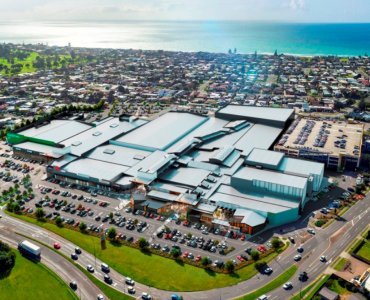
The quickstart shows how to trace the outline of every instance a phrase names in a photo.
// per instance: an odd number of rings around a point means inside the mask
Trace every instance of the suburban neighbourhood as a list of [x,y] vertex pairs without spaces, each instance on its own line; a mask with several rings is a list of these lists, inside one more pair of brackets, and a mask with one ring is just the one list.
[[349,57],[327,56],[296,56],[280,54],[253,54],[160,51],[82,48],[19,44],[1,44],[0,49],[0,236],[0,250],[6,257],[0,281],[10,279],[13,272],[21,272],[18,262],[26,265],[35,260],[35,272],[53,272],[58,280],[49,282],[57,298],[64,299],[260,299],[370,299],[370,59],[366,56]]

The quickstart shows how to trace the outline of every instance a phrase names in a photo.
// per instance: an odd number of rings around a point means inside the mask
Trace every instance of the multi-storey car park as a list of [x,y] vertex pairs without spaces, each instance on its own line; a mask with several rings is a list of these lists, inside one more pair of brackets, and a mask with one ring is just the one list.
[[294,120],[294,111],[290,109],[282,109],[229,105],[217,111],[214,116],[206,116],[183,112],[171,111],[151,121],[133,117],[108,118],[93,124],[88,124],[74,120],[54,120],[37,128],[31,128],[8,135],[8,142],[13,145],[14,155],[21,156],[48,162],[47,176],[94,189],[104,189],[132,195],[130,203],[134,208],[164,214],[176,213],[206,223],[211,226],[236,229],[251,235],[265,228],[277,226],[296,220],[307,202],[325,185],[324,174],[324,164],[289,157],[282,153],[269,150]]
[[283,152],[290,156],[318,161],[323,163],[329,168],[338,170],[347,169],[354,169],[359,167],[361,159],[361,152],[363,137],[364,125],[360,123],[347,123],[343,121],[328,121],[304,119],[296,119],[289,127],[278,142],[274,147],[275,151]]

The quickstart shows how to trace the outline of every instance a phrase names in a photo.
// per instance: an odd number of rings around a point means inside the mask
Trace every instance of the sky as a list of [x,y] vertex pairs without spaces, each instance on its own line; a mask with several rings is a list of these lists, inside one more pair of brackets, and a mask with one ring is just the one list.
[[51,21],[85,20],[89,21],[124,20],[224,20],[300,22],[337,23],[365,22],[370,23],[370,0],[0,0],[1,7],[0,14],[0,21],[26,20]]

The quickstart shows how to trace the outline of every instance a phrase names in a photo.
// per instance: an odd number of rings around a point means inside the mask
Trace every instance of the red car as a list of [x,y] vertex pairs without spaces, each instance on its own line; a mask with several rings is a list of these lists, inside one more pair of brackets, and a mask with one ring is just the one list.
[[263,252],[262,253],[267,251],[266,247],[263,245],[261,245],[257,247],[257,249],[259,252]]
[[201,256],[199,254],[195,259],[196,263],[197,262],[201,260]]
[[56,250],[57,248],[57,250],[61,248],[61,245],[59,243],[55,242],[54,245],[53,245]]
[[242,262],[245,260],[239,255],[238,254],[237,259]]

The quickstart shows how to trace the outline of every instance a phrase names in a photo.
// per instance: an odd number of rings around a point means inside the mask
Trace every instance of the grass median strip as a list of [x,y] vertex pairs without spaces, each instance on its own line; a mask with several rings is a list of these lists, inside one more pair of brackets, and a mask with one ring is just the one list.
[[9,276],[0,280],[0,299],[39,299],[78,300],[77,296],[60,277],[44,265],[41,263],[35,263],[25,258],[16,251],[16,262],[14,267]]
[[289,299],[292,300],[308,299],[312,299],[312,298],[328,279],[331,276],[329,275],[323,275],[318,279],[316,280],[310,285],[304,289],[299,293],[298,293],[291,298]]
[[[96,237],[65,228],[60,228],[55,225],[50,223],[40,222],[35,219],[26,216],[10,214],[23,220],[34,224],[51,231],[70,241],[91,254],[95,253],[96,257],[108,264],[123,275],[128,276],[141,283],[150,286],[165,290],[180,291],[191,291],[206,290],[233,285],[251,278],[258,273],[253,263],[237,271],[233,274],[222,274],[189,265],[182,263],[150,253],[146,253],[136,249],[122,245],[118,245],[107,242],[107,248],[101,251],[100,244],[100,239]],[[269,262],[279,254],[275,252],[259,260]]]
[[274,279],[266,285],[258,289],[253,292],[246,295],[240,298],[237,299],[239,300],[254,300],[260,296],[269,292],[281,286],[292,278],[295,273],[298,269],[296,265],[293,265],[283,273]]
[[78,264],[69,257],[65,255],[59,251],[48,245],[44,243],[40,242],[33,238],[27,236],[20,233],[16,233],[19,235],[23,236],[28,239],[32,240],[46,247],[65,258],[65,259],[69,261],[73,264],[89,278],[110,300],[133,300],[134,298],[128,295],[124,294],[113,288],[107,285],[96,278],[84,268]]

